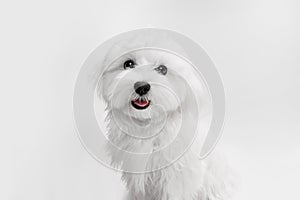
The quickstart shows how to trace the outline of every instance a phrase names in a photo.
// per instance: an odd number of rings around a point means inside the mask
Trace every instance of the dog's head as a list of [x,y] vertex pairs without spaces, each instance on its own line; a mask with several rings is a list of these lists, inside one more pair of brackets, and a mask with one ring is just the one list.
[[[140,44],[135,40],[120,41],[108,51],[104,64],[105,68],[99,79],[97,91],[106,104],[107,112],[106,119],[108,119],[107,129],[109,139],[114,145],[110,147],[111,152],[115,152],[115,146],[127,152],[146,153],[157,151],[172,143],[175,139],[180,142],[173,143],[181,147],[176,146],[177,153],[172,154],[177,155],[190,144],[194,137],[199,118],[199,107],[202,114],[206,106],[207,95],[204,82],[198,80],[199,75],[191,63],[184,58],[171,51],[152,47],[156,45],[152,41],[145,44]],[[176,46],[175,43],[169,42],[168,46]],[[117,152],[115,156],[123,160]],[[167,41],[160,38],[154,41]],[[136,47],[131,45],[136,43]],[[145,37],[140,40],[144,41]]]
[[[203,84],[197,80],[197,74],[190,63],[182,57],[170,51],[154,48],[156,42],[165,43],[172,49],[180,49],[181,47],[167,38],[156,38],[152,40],[142,37],[130,40],[117,42],[108,52],[104,64],[106,67],[100,78],[98,86],[98,93],[106,103],[108,111],[115,116],[108,119],[114,119],[118,127],[127,132],[139,134],[143,133],[147,136],[160,132],[163,127],[171,127],[179,125],[183,120],[188,122],[197,120],[198,115],[195,95],[203,95]],[[167,122],[174,124],[165,126]],[[173,130],[174,134],[179,130]],[[185,116],[189,115],[189,119]]]

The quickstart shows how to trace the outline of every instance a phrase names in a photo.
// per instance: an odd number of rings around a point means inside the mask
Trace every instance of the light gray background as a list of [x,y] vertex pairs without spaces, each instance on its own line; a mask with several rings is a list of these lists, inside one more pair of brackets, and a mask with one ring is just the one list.
[[61,1],[23,1],[0,1],[0,89],[1,93],[0,116],[1,120],[0,161],[0,199],[45,200],[121,199],[124,189],[119,179],[119,175],[96,162],[82,147],[74,131],[72,108],[72,96],[75,79],[84,60],[97,45],[113,35],[127,30],[149,26],[173,29],[188,35],[203,46],[214,61],[223,78],[227,96],[227,118],[221,142],[225,145],[229,159],[241,177],[242,185],[236,197],[237,200],[299,199],[300,195],[298,191],[300,174],[300,124],[300,81],[299,77],[300,67],[299,53],[300,49],[300,1],[284,0],[260,0],[160,1],[156,0],[148,1]]

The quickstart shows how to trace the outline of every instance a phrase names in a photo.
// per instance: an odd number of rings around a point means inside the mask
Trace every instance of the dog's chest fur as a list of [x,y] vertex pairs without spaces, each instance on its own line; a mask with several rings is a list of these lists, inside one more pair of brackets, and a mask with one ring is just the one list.
[[[187,189],[196,191],[197,187],[200,185],[199,180],[193,182],[190,177],[195,177],[195,173],[199,174],[203,168],[201,162],[196,158],[189,158],[193,155],[186,155],[171,166],[167,167],[164,169],[142,174],[123,173],[122,177],[133,197],[137,199],[145,199],[149,200],[160,199],[165,200],[170,199],[170,193],[172,193],[182,197],[184,192],[188,193]],[[112,112],[108,112],[107,119],[109,120],[108,129],[109,127],[108,136],[110,141],[123,150],[133,152],[152,152],[158,150],[158,148],[162,147],[172,140],[180,122],[180,117],[174,113],[171,117],[172,119],[167,122],[166,126],[158,136],[147,140],[139,139],[135,139],[124,133],[117,125],[112,117]],[[109,147],[108,151],[111,157],[112,165],[124,168],[133,164],[142,166],[146,169],[155,169],[163,163],[168,162],[168,159],[174,151],[168,150],[154,156],[150,155],[144,163],[137,163],[121,151],[117,151]],[[196,159],[198,162],[199,168],[193,170],[190,166]],[[181,151],[185,149],[177,149],[177,151]]]
[[[215,177],[215,160],[213,159],[200,160],[192,151],[188,150],[184,155],[170,165],[162,169],[141,174],[128,173],[124,172],[122,176],[123,181],[125,182],[130,194],[130,200],[210,200],[221,199],[216,196],[222,196],[223,189],[218,189],[223,186],[223,182],[215,183],[219,179]],[[171,116],[172,118],[171,123],[167,124],[160,135],[151,139],[143,140],[135,139],[122,132],[115,122],[110,111],[107,116],[108,122],[108,137],[114,145],[126,151],[135,152],[151,152],[155,151],[162,146],[167,144],[174,135],[172,131],[176,131],[180,118],[176,114]],[[169,162],[168,158],[172,157],[172,154],[184,151],[183,146],[178,145],[178,149],[163,151],[153,157],[151,153],[143,162],[138,163],[131,157],[127,154],[113,148],[108,148],[107,150],[111,157],[111,164],[125,170],[128,166],[137,165],[145,169],[155,169],[163,163]],[[177,142],[183,138],[178,138]]]

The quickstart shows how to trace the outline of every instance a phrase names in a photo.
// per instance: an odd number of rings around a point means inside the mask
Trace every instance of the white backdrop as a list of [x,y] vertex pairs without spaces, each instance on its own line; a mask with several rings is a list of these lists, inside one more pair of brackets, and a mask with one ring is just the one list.
[[64,200],[103,199],[116,200],[120,199],[125,189],[119,179],[119,174],[98,164],[82,147],[75,133],[72,110],[72,93],[77,73],[88,54],[99,44],[113,35],[129,30],[148,26],[173,29],[189,36],[202,45],[215,63],[223,78],[227,99],[227,118],[221,142],[225,145],[229,159],[241,178],[241,187],[235,199],[241,200],[290,199],[299,199],[300,195],[298,191],[300,174],[300,78],[300,62],[299,58],[300,46],[300,2],[291,0],[262,0],[160,1],[156,0],[148,1],[139,0],[133,1],[69,1],[65,0],[41,1],[28,0],[2,1],[0,3],[0,102],[1,133],[0,148],[0,199],[19,200]]

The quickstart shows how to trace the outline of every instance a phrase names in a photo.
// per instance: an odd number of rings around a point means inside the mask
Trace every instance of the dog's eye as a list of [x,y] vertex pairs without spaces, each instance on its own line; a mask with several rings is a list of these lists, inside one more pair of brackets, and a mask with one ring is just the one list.
[[164,75],[168,74],[167,73],[167,67],[165,65],[161,65],[156,68],[155,69],[155,70]]
[[124,69],[130,68],[134,68],[135,66],[135,62],[134,61],[130,59],[130,60],[125,61],[123,65],[124,67]]

